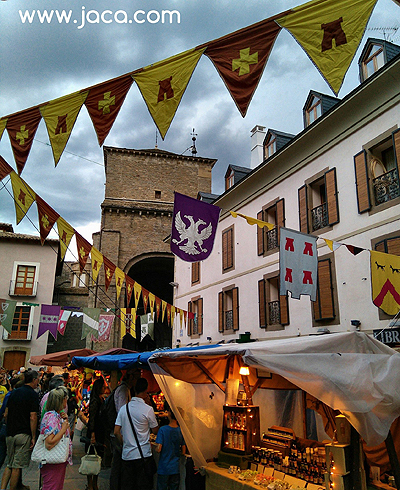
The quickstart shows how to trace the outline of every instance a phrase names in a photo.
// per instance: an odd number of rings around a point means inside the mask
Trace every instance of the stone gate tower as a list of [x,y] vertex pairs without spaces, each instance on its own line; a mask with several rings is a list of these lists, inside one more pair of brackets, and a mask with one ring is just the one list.
[[[217,160],[190,156],[179,155],[158,149],[144,150],[104,147],[104,155],[106,179],[105,190],[105,198],[102,204],[101,230],[93,235],[93,245],[129,276],[155,295],[171,304],[173,303],[173,288],[170,284],[174,277],[174,258],[170,251],[169,244],[164,241],[171,231],[174,191],[196,198],[199,192],[211,193],[211,170]],[[96,297],[92,297],[92,305],[99,308],[114,307],[124,308],[133,306],[133,295],[129,306],[127,302],[124,287],[117,302],[115,283],[114,278],[106,294],[104,284],[104,268],[99,277]],[[155,334],[154,345],[149,338],[139,345],[140,331],[136,343],[129,334],[124,339],[123,345],[136,350],[144,350],[171,345],[171,328],[165,323],[155,323]],[[109,344],[95,347],[103,349],[121,345],[120,332],[120,320],[116,318]],[[142,302],[139,302],[138,315],[143,314]]]

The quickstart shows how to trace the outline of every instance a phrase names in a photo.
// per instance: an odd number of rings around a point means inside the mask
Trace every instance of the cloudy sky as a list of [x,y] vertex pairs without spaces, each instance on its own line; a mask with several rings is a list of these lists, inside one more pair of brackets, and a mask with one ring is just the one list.
[[[163,59],[271,16],[302,3],[298,0],[134,0],[2,0],[0,6],[0,116],[4,116],[107,80]],[[191,131],[196,129],[198,156],[219,159],[213,170],[213,193],[223,192],[223,177],[228,164],[250,166],[250,130],[257,124],[290,133],[302,131],[302,108],[310,89],[333,95],[329,88],[302,50],[288,33],[282,29],[246,116],[242,118],[219,76],[208,58],[201,58],[164,141],[158,136],[158,147],[181,155],[191,144]],[[63,156],[55,169],[44,121],[40,125],[22,176],[32,188],[75,228],[91,241],[91,233],[99,229],[100,205],[104,198],[104,175],[103,155],[85,107],[83,107]],[[156,129],[137,87],[133,84],[105,144],[111,146],[140,149],[155,147]],[[391,0],[378,0],[363,40],[339,94],[341,98],[358,85],[357,59],[367,37],[389,38],[400,45],[400,32],[389,29],[400,25],[400,7]],[[93,9],[100,12],[123,10],[132,18],[136,11],[177,10],[180,14],[180,23],[149,22],[82,24],[82,13]],[[13,201],[7,191],[11,189],[7,178],[0,185],[0,221],[12,223],[16,232],[38,234],[26,217],[16,228]],[[35,13],[32,22],[20,20],[27,10],[32,19],[34,9],[41,12],[45,10],[72,11],[70,23],[59,23],[55,16],[51,23],[41,23]],[[6,130],[0,142],[0,154],[16,169]],[[36,206],[34,204],[28,216],[37,224]],[[140,12],[137,19],[146,19]],[[108,12],[104,19],[113,18]]]

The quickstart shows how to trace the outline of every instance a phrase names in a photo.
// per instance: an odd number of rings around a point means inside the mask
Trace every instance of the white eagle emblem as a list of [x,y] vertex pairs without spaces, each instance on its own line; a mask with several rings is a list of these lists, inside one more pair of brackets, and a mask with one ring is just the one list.
[[[206,227],[199,231],[199,227],[202,225],[207,225],[202,219],[198,219],[195,223],[193,216],[184,215],[184,217],[191,223],[187,228],[182,219],[179,211],[175,217],[175,227],[179,234],[180,235],[179,240],[173,239],[172,241],[177,245],[187,240],[185,244],[179,246],[180,249],[190,255],[196,255],[202,252],[206,253],[208,249],[202,248],[202,243],[212,235],[212,226],[211,222]],[[196,249],[196,241],[200,250]]]

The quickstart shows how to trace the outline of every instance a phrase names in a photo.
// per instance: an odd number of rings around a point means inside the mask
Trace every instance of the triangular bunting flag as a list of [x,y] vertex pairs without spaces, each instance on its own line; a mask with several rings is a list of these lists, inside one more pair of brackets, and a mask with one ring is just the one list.
[[149,294],[150,294],[148,290],[143,287],[142,288],[142,296],[144,309],[144,313],[147,313],[148,302],[149,298]]
[[400,309],[400,256],[374,251],[370,251],[372,294],[373,303],[389,315],[396,315]]
[[63,260],[71,240],[75,233],[73,227],[60,216],[57,220],[57,225],[58,233],[60,241],[61,257]]
[[287,29],[301,46],[334,92],[337,96],[343,82],[344,78],[363,36],[366,26],[377,0],[314,0],[295,8],[287,15],[278,19],[277,22],[283,27]]
[[269,229],[267,230],[271,230],[276,227],[275,226],[275,225],[255,218],[244,215],[240,213],[237,213],[233,211],[230,211],[230,213],[235,219],[239,216],[245,219],[249,225],[254,225],[255,223],[258,227],[262,228],[265,227]]
[[156,321],[159,322],[160,320],[161,303],[161,299],[157,297],[155,297],[156,313]]
[[59,214],[53,209],[38,195],[36,195],[36,200],[38,212],[41,243],[43,245],[45,240],[59,217]]
[[83,315],[82,334],[81,338],[84,338],[91,334],[97,338],[98,338],[99,326],[99,319],[101,311],[99,308],[83,308]]
[[171,327],[173,327],[175,319],[176,311],[175,306],[171,305]]
[[0,118],[0,141],[2,137],[2,133],[3,134],[5,127],[6,129],[7,118]]
[[331,251],[335,252],[342,244],[343,243],[333,241],[328,239],[323,238],[327,245],[330,249]]
[[85,104],[88,111],[96,132],[99,144],[101,146],[108,134],[115,120],[129,90],[133,82],[132,75],[128,74],[119,78],[111,80],[89,89],[89,93],[86,99]]
[[165,314],[167,306],[167,302],[163,300],[161,300],[161,305],[162,313],[161,322],[164,322]]
[[135,308],[137,308],[141,293],[142,289],[141,285],[135,281],[134,284],[134,294]]
[[54,305],[49,305],[41,304],[41,311],[38,329],[37,339],[47,331],[51,333],[55,340],[57,340],[57,331],[60,313],[60,306]]
[[87,96],[88,92],[76,92],[64,97],[53,100],[40,107],[40,111],[45,121],[56,167],[70,136],[76,120],[82,106]]
[[12,330],[12,326],[15,310],[17,303],[16,301],[5,299],[0,299],[0,325],[10,334]]
[[125,274],[120,268],[116,267],[115,270],[115,277],[116,287],[117,299],[119,299],[122,287],[123,287],[124,282],[125,278]]
[[41,114],[38,107],[33,107],[24,111],[8,117],[6,127],[10,140],[19,176],[22,172],[29,154],[36,131],[41,119]]
[[103,256],[104,261],[105,279],[105,290],[107,291],[109,287],[116,268],[115,264],[114,264],[105,256]]
[[357,247],[350,245],[345,244],[346,248],[350,251],[349,252],[356,256],[357,255],[363,251],[365,250],[365,249],[358,247]]
[[154,316],[154,312],[155,296],[153,293],[149,292],[149,299],[150,311],[152,315],[153,316]]
[[184,325],[186,328],[187,320],[187,311],[185,310],[183,310],[184,321]]
[[0,180],[2,180],[3,179],[13,171],[12,167],[5,161],[3,157],[0,156]]
[[169,304],[168,303],[166,308],[167,312],[167,323],[170,327],[171,323],[171,305]]
[[80,266],[80,272],[82,273],[84,269],[89,255],[92,247],[92,245],[75,230],[76,242],[77,244],[78,258]]
[[163,139],[167,132],[194,70],[204,50],[205,49],[192,49],[146,67],[141,71],[132,75],[135,80],[144,99],[150,113]]
[[210,58],[230,93],[242,116],[245,116],[250,102],[259,82],[276,38],[282,28],[272,19],[267,19],[208,43],[204,54]]
[[92,245],[91,252],[91,260],[92,272],[93,284],[95,283],[102,265],[103,263],[103,254],[97,249],[93,246]]
[[16,221],[18,225],[28,211],[30,207],[36,198],[36,194],[13,170],[10,175],[11,179],[15,205],[16,211]]
[[[135,281],[130,277],[126,274],[125,273],[126,289],[127,305],[129,306],[134,287]],[[136,307],[137,307],[136,303],[135,306]]]
[[64,335],[66,327],[68,320],[70,317],[72,312],[70,311],[61,309],[60,311],[58,324],[57,329],[58,333],[62,335]]

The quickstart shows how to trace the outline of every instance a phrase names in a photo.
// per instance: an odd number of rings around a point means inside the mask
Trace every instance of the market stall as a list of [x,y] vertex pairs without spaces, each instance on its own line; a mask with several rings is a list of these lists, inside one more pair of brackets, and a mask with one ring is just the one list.
[[77,349],[57,352],[48,354],[41,356],[33,356],[28,360],[31,364],[39,366],[58,366],[63,367],[70,363],[74,356],[91,356],[97,353],[90,349],[84,348],[82,349]]
[[[269,429],[274,426],[282,411],[282,404],[287,393],[291,393],[298,410],[294,410],[291,428],[300,439],[304,437],[302,413],[304,399],[302,394],[306,393],[331,410],[339,410],[369,445],[377,445],[387,438],[391,424],[400,414],[400,393],[397,389],[400,363],[400,354],[376,340],[360,332],[334,334],[275,340],[245,344],[229,344],[197,352],[177,350],[154,353],[149,364],[159,384],[176,414],[191,454],[197,466],[207,466],[206,460],[216,457],[225,443],[229,448],[231,444],[226,427],[235,416],[233,436],[244,428],[237,427],[238,415],[224,411],[233,379],[241,382],[250,407],[258,407],[260,422],[260,434],[265,433],[269,438]],[[249,375],[238,374],[243,365],[249,368]],[[249,446],[243,452],[249,454]]]

